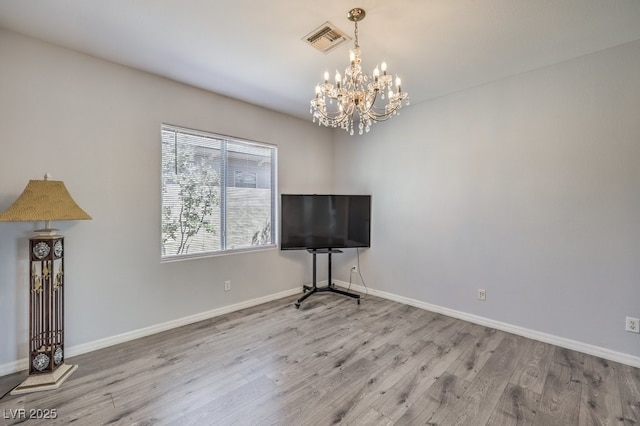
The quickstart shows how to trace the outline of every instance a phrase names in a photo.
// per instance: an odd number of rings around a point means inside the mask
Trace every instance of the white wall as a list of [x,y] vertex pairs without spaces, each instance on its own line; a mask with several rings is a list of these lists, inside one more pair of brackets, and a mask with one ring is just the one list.
[[[373,194],[372,247],[361,252],[361,268],[367,284],[376,289],[420,301],[627,354],[640,357],[640,335],[624,332],[625,316],[640,317],[640,67],[640,41],[410,107],[388,122],[375,125],[365,137],[350,137],[344,132],[338,133],[334,150],[335,191]],[[354,253],[336,259],[336,277],[346,281]],[[487,289],[487,302],[476,301],[476,290],[481,287]]]
[[[94,217],[92,221],[55,223],[66,237],[66,340],[67,348],[299,287],[310,280],[310,260],[302,253],[281,253],[278,249],[172,263],[160,264],[160,124],[167,123],[277,144],[279,151],[279,192],[331,192],[332,132],[299,120],[147,74],[26,38],[11,32],[0,31],[0,211],[4,210],[19,196],[29,179],[41,179],[46,171],[64,182],[77,203]],[[28,236],[35,226],[28,223],[0,223],[0,368],[27,357]],[[232,280],[232,292],[223,292],[223,280]]]

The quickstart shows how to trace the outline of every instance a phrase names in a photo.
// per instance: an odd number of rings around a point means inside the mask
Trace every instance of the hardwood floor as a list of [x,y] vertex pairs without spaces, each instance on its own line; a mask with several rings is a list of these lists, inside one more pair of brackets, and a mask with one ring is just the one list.
[[[93,425],[102,424],[135,425],[321,425],[330,424],[379,425],[640,425],[640,369],[634,368],[371,296],[358,305],[353,300],[329,293],[314,294],[298,310],[293,307],[294,296],[69,359],[68,363],[81,366],[58,390],[14,396],[7,395],[0,399],[0,424]],[[56,410],[56,419],[27,420],[16,414],[18,410]],[[27,377],[23,373],[0,377],[0,396]]]

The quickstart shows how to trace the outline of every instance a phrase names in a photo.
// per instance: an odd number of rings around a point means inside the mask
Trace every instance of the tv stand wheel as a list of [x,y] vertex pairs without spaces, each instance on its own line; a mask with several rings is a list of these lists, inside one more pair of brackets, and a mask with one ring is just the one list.
[[301,308],[300,307],[300,304],[299,303],[295,303],[296,310],[297,309]]
[[357,304],[360,305],[360,299],[357,299]]

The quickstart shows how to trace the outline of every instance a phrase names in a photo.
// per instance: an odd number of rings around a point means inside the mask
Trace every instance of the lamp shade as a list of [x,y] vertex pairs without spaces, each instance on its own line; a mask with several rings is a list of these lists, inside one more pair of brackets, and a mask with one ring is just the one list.
[[62,181],[47,180],[45,176],[45,180],[30,180],[28,184],[20,196],[7,210],[0,214],[0,221],[6,222],[31,221],[87,220],[93,218],[78,206],[69,193]]

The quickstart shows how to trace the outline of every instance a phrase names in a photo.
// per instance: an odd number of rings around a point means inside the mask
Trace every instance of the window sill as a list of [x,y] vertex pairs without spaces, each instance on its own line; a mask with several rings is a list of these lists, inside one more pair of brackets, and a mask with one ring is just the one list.
[[234,249],[230,249],[222,251],[217,251],[176,255],[170,255],[165,257],[161,257],[160,263],[169,263],[188,260],[207,258],[231,255],[277,249],[277,244],[272,244],[270,245],[256,246]]

